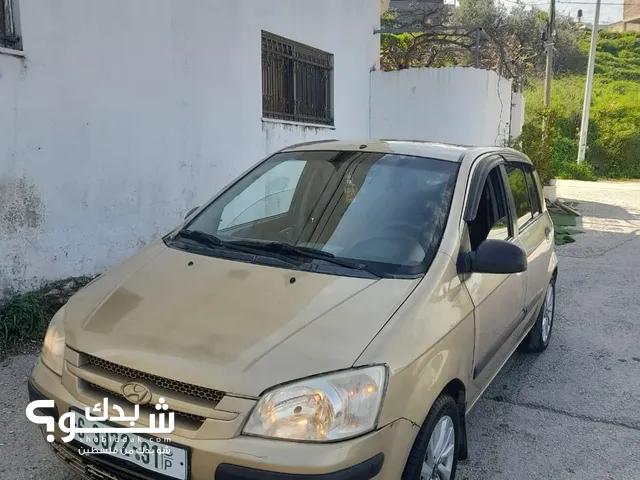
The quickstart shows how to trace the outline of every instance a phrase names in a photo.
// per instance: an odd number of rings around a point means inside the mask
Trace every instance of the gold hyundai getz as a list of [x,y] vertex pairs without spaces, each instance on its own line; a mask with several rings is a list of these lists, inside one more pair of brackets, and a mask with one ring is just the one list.
[[[455,479],[457,462],[467,457],[465,419],[471,408],[517,347],[538,353],[547,347],[553,326],[557,267],[552,224],[541,191],[541,183],[530,161],[515,150],[492,148],[472,148],[416,142],[367,140],[362,142],[317,141],[286,148],[259,162],[162,238],[96,279],[75,295],[53,318],[29,384],[30,400],[52,399],[56,407],[38,410],[57,419],[72,411],[74,424],[63,429],[56,423],[49,445],[74,471],[89,479],[270,480]],[[149,426],[150,411],[168,404],[175,423],[171,433],[160,435],[137,433]],[[88,408],[106,400],[126,415],[98,422],[86,416]],[[85,428],[67,442],[60,440],[70,428]],[[111,433],[88,433],[95,427],[111,428]]]

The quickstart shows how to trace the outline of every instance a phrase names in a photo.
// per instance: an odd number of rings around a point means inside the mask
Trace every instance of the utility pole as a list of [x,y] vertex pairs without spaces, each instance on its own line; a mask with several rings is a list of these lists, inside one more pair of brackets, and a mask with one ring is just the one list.
[[553,55],[555,40],[555,23],[556,9],[555,0],[551,0],[550,3],[549,16],[545,38],[545,44],[547,56],[546,59],[545,85],[544,106],[546,110],[550,107],[551,84],[553,76]]
[[579,163],[583,162],[585,158],[591,100],[593,83],[594,67],[599,25],[599,19],[601,0],[597,0],[595,10],[595,15],[591,40],[587,77],[586,84],[580,133],[578,157],[577,162]]

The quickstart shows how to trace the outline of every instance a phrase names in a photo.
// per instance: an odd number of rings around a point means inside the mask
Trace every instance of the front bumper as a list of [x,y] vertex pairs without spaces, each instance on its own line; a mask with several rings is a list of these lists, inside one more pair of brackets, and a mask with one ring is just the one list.
[[[400,419],[365,436],[342,442],[327,444],[308,444],[238,436],[228,439],[209,440],[185,438],[174,434],[167,435],[173,444],[190,449],[189,480],[360,480],[381,479],[397,480],[401,476],[408,454],[417,432],[416,428],[409,420]],[[80,455],[77,449],[58,440],[64,435],[58,429],[54,433],[56,441],[50,444],[55,452],[73,470],[87,479],[95,480],[99,479],[118,480],[123,479],[150,480],[154,477],[127,468],[126,464],[112,462],[104,455]],[[30,399],[54,399],[56,407],[56,417],[74,407],[83,409],[87,406],[78,401],[62,384],[60,377],[38,361],[33,371],[29,386]]]
[[355,466],[336,472],[325,474],[299,475],[295,474],[285,474],[249,468],[228,464],[222,464],[218,466],[215,475],[215,480],[245,480],[249,479],[264,480],[369,480],[374,478],[381,472],[384,462],[384,454],[380,453],[374,457]]

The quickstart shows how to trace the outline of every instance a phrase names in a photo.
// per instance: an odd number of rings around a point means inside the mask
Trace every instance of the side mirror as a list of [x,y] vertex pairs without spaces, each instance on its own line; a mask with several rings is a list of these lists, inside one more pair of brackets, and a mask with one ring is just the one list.
[[481,243],[476,252],[461,253],[458,262],[458,273],[470,273],[475,272],[479,273],[508,274],[526,271],[528,264],[526,253],[518,246],[507,241],[490,239]]
[[186,219],[195,211],[200,207],[197,206],[192,208],[186,213],[186,214],[184,218]]

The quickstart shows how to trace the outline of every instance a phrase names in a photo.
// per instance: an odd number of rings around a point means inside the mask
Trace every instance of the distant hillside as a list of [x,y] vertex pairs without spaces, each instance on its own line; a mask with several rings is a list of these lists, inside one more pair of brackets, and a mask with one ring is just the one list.
[[[600,33],[596,55],[595,73],[604,80],[623,80],[636,82],[640,82],[640,32],[612,32],[604,31]],[[581,48],[584,52],[586,57],[589,47],[589,40],[585,39],[581,44]]]
[[[590,32],[585,32],[585,36],[580,45],[582,54],[572,60],[569,72],[554,80],[552,87],[552,110],[551,115],[555,128],[555,145],[553,157],[553,174],[558,178],[569,177],[589,178],[595,173],[598,177],[613,178],[640,178],[640,32],[621,32],[601,31],[599,37],[597,49],[586,166],[579,168],[576,164],[579,131],[586,76]],[[530,130],[540,122],[543,104],[543,83],[539,80],[533,82],[526,91],[527,107],[527,120]]]

